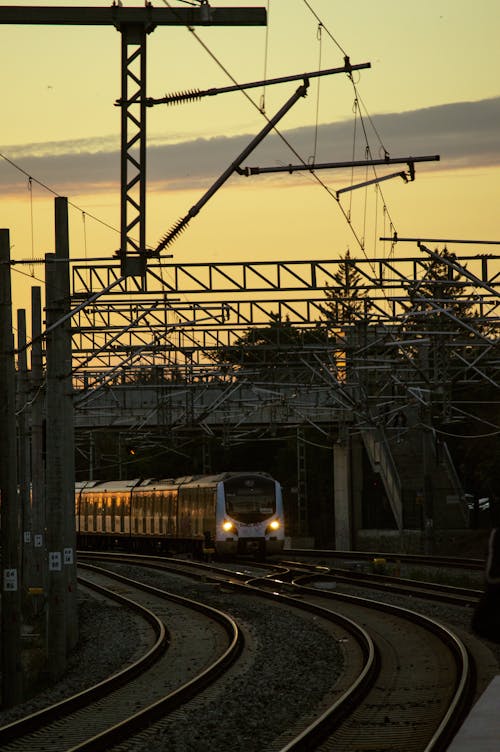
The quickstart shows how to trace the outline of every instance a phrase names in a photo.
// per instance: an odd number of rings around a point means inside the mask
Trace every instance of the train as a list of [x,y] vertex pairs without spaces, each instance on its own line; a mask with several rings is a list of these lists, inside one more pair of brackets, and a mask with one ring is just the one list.
[[252,554],[258,558],[278,554],[283,550],[285,534],[281,484],[266,472],[227,472],[211,475],[196,475],[165,479],[142,479],[111,481],[81,481],[76,484],[75,493],[77,544],[80,549],[104,549],[119,548],[139,552],[151,552],[168,554],[187,553],[201,557],[213,554],[219,557]]

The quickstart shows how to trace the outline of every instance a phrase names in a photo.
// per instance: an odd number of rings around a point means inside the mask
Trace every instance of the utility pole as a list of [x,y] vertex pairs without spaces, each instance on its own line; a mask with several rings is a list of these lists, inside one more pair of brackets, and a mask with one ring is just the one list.
[[18,482],[18,497],[20,506],[22,539],[22,570],[20,578],[23,640],[22,658],[24,683],[28,686],[27,658],[31,647],[31,636],[34,631],[31,624],[30,610],[27,585],[31,577],[32,561],[32,533],[30,499],[30,476],[29,415],[29,407],[26,338],[26,309],[17,309],[17,354],[16,393],[17,434]]
[[56,254],[46,254],[46,321],[47,329],[46,352],[47,366],[46,435],[46,499],[48,562],[48,648],[49,670],[53,679],[61,678],[66,666],[66,656],[77,641],[77,623],[76,563],[75,558],[76,538],[74,504],[74,434],[71,377],[71,336],[70,321],[66,315],[70,307],[69,280],[69,258],[67,198],[55,198]]
[[15,404],[15,374],[10,267],[10,234],[8,229],[0,229],[0,444],[0,457],[1,531],[2,557],[2,703],[4,707],[12,706],[22,701],[23,693],[21,650],[21,532],[20,507],[17,492],[17,460]]
[[47,672],[47,558],[45,506],[44,428],[44,411],[45,393],[42,363],[42,347],[41,288],[35,285],[31,290],[31,391],[32,395],[31,416],[31,510],[33,545],[32,553],[33,557],[32,577],[28,584],[34,629],[38,637],[33,649],[37,651],[39,660],[33,662],[39,666],[39,675]]
[[75,485],[74,409],[73,404],[71,318],[67,318],[71,310],[71,300],[69,259],[70,255],[69,242],[68,200],[64,197],[57,197],[54,202],[55,210],[55,246],[56,262],[55,273],[60,304],[60,314],[65,318],[64,323],[56,328],[60,358],[56,366],[61,382],[61,402],[59,406],[63,443],[60,448],[62,453],[63,480],[62,493],[64,508],[64,534],[63,559],[66,587],[67,651],[71,651],[76,645],[78,638],[78,614],[77,591],[76,556]]
[[[46,507],[48,566],[48,590],[47,594],[48,616],[47,626],[48,646],[48,667],[51,678],[55,681],[61,678],[66,668],[66,584],[63,570],[64,520],[65,504],[63,498],[64,479],[63,456],[63,449],[65,438],[62,433],[63,425],[61,418],[60,405],[62,397],[61,362],[59,333],[56,327],[47,334],[46,345],[46,367],[47,377],[46,414]],[[57,287],[56,264],[55,254],[46,254],[45,259],[46,303],[46,327],[51,327],[60,317],[61,310],[59,298],[61,294]]]

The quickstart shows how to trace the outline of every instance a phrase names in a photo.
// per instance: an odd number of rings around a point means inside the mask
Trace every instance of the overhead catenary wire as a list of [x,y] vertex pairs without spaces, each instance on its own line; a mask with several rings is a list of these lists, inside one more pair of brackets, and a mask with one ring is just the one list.
[[[314,171],[310,171],[314,179],[327,193],[330,197],[336,201],[338,207],[345,219],[351,232],[360,248],[362,248],[362,243],[345,210],[338,200],[335,194]],[[187,29],[212,59],[236,86],[239,88],[237,81],[196,32],[194,28],[190,26],[186,26]],[[281,133],[277,127],[274,127],[274,132],[304,166],[307,170],[307,160],[302,157],[285,136]],[[244,89],[241,93],[246,97],[249,102],[265,119],[269,121],[265,113],[260,110],[259,106],[248,94]],[[175,13],[175,9],[168,0],[163,0],[163,3]],[[329,31],[329,36],[333,38]],[[345,56],[345,51],[342,50]]]
[[[0,153],[0,157],[9,164],[28,178],[31,183],[35,183],[56,197],[60,198],[63,196],[58,191],[52,188],[41,180],[34,177],[18,164],[1,152]],[[68,205],[74,209],[85,214],[92,219],[111,230],[119,234],[119,229],[99,218],[93,214],[83,209],[72,201],[68,200]]]

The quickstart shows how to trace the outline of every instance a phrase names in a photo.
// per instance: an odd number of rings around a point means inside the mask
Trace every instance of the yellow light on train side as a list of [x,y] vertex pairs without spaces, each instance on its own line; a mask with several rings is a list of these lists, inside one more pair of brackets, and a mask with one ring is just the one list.
[[225,520],[222,525],[223,530],[227,532],[231,531],[233,528],[233,523],[228,520]]
[[276,520],[271,521],[269,525],[269,526],[272,530],[276,530],[279,529],[280,525],[280,524],[279,520],[275,519]]

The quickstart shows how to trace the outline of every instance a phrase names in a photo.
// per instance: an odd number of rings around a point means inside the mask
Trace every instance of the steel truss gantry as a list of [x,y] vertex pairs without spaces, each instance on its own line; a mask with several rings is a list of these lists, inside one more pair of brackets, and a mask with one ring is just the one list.
[[0,24],[75,26],[114,26],[121,34],[121,95],[116,104],[121,107],[121,201],[120,246],[117,252],[123,275],[142,275],[145,266],[146,244],[146,70],[147,36],[159,26],[183,26],[189,28],[201,25],[226,26],[262,26],[267,24],[267,15],[264,8],[211,8],[205,3],[195,7],[156,8],[146,1],[145,7],[125,7],[114,2],[110,7],[26,7],[6,6],[0,8]]
[[[245,355],[237,341],[251,328],[265,332],[273,321],[293,327],[297,338],[292,342],[275,339],[258,343],[263,362],[271,364],[277,353],[286,354],[289,376],[279,375],[278,379],[325,383],[330,390],[337,381],[344,388],[346,363],[349,359],[350,380],[363,380],[366,367],[388,376],[388,384],[394,384],[393,366],[397,354],[399,379],[409,379],[416,386],[433,381],[418,364],[415,352],[443,348],[455,354],[449,379],[473,381],[480,377],[498,384],[498,332],[500,293],[499,256],[482,253],[463,255],[454,262],[465,274],[456,287],[455,300],[474,304],[474,312],[462,327],[450,314],[440,329],[429,328],[425,319],[446,307],[446,299],[433,298],[431,311],[422,318],[422,328],[413,326],[411,338],[403,328],[409,313],[409,296],[424,280],[429,268],[429,256],[349,259],[359,278],[355,300],[344,293],[326,307],[325,291],[332,290],[342,260],[291,261],[206,264],[172,264],[151,261],[141,282],[132,277],[122,278],[117,264],[73,265],[73,297],[76,312],[73,319],[74,382],[89,389],[99,388],[103,381],[99,374],[104,368],[114,375],[104,381],[137,382],[137,374],[154,366],[165,384],[175,374],[189,382],[223,377],[228,381],[244,372]],[[220,349],[232,350],[231,367],[221,371]],[[346,321],[346,311],[354,301],[357,307],[355,320]],[[378,389],[384,391],[379,378]]]

